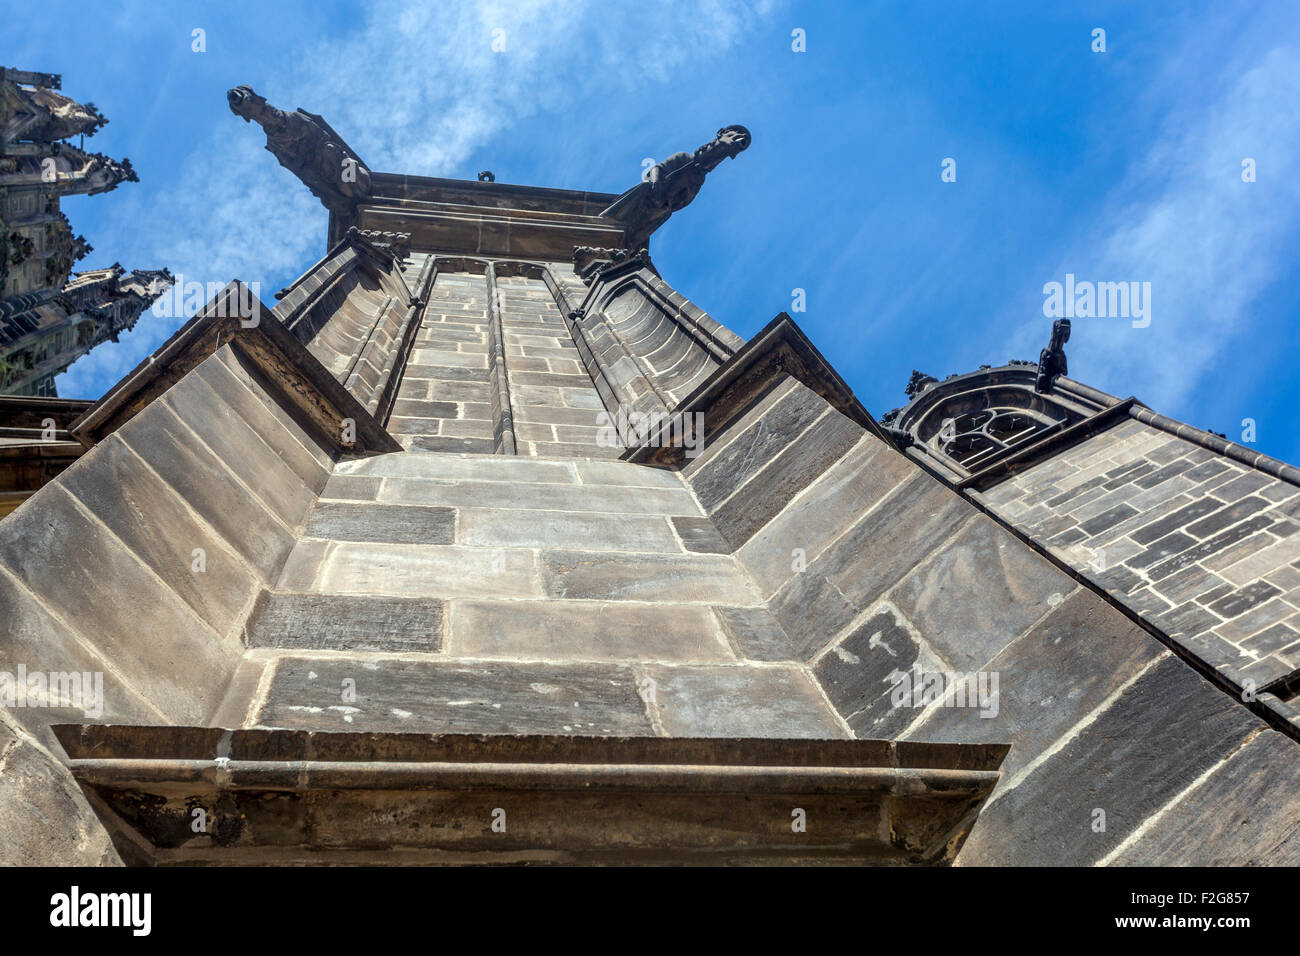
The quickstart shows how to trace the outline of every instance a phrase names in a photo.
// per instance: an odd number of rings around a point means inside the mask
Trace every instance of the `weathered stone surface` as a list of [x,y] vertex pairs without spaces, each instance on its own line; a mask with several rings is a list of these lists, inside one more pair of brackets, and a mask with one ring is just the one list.
[[1009,779],[1069,733],[1144,668],[1170,653],[1140,628],[1130,622],[1091,591],[1079,589],[1025,635],[1012,642],[996,656],[981,665],[981,669],[999,674],[997,712],[983,717],[979,708],[931,707],[924,712],[924,720],[907,731],[907,739],[959,742],[1009,742],[1013,746],[1002,767]]
[[847,736],[816,687],[801,668],[774,666],[650,666],[645,669],[653,683],[654,704],[663,728],[669,736],[730,737],[838,738]]
[[[91,674],[89,690],[94,691],[94,673],[102,674],[102,698],[96,701],[81,697],[82,706],[58,707],[48,705],[62,702],[47,698],[29,701],[34,705],[6,707],[3,712],[47,747],[57,751],[57,743],[47,727],[60,722],[155,723],[163,718],[135,688],[124,686],[118,675],[85,638],[54,618],[35,596],[8,574],[0,569],[0,621],[4,622],[4,639],[0,646],[0,670],[16,679],[21,666],[29,673]],[[100,709],[98,715],[87,711]]]
[[[241,620],[251,596],[260,588],[260,577],[224,540],[198,519],[176,492],[158,477],[114,434],[97,446],[93,460],[87,460],[86,467],[74,467],[63,475],[62,486],[80,501],[202,619],[219,634],[225,634]],[[145,513],[151,517],[148,526],[140,519]]]
[[325,499],[341,499],[363,501],[372,501],[377,499],[382,480],[378,477],[346,475],[332,475],[325,484],[321,497]]
[[[469,665],[450,662],[368,661],[288,659],[278,664],[258,726],[358,731],[363,730],[438,733],[557,733],[595,735],[653,735],[631,668],[609,664],[548,664],[484,661]],[[340,690],[345,679],[355,680],[356,700],[344,703]]]
[[[984,809],[959,857],[960,864],[1087,865],[1100,861],[1197,778],[1237,748],[1264,725],[1233,698],[1211,687],[1182,661],[1170,657],[1151,668],[1069,742]],[[1105,832],[1093,830],[1097,809],[1105,811]]]
[[770,595],[794,574],[795,548],[800,550],[805,564],[816,559],[830,542],[855,522],[916,468],[873,436],[863,436],[853,450],[828,470],[743,545],[738,554],[765,594]]
[[455,510],[443,507],[380,505],[365,503],[317,502],[306,523],[305,533],[315,537],[337,540],[435,545],[452,543],[455,533]]
[[242,380],[231,367],[237,362],[224,348],[196,367],[195,373],[230,410],[230,414],[243,420],[280,456],[306,486],[318,492],[328,479],[329,459],[308,435],[298,426],[245,374]]
[[293,533],[241,484],[233,471],[197,442],[192,433],[164,406],[155,403],[115,433],[142,458],[210,525],[268,581],[277,576],[293,544]]
[[[901,482],[900,486],[771,597],[770,609],[802,652],[809,656],[828,644],[847,623],[877,600],[925,555],[915,542],[943,542],[974,512],[970,505],[923,473]],[[817,614],[808,614],[809,607],[817,608]]]
[[358,651],[402,651],[435,652],[441,649],[444,603],[436,599],[280,592],[263,592],[251,613],[246,628],[246,641],[250,647],[291,648]]
[[721,534],[735,547],[743,545],[796,495],[819,477],[854,446],[863,434],[862,428],[833,410],[828,411],[808,428],[795,443],[778,454],[727,500],[709,514]]
[[419,455],[396,453],[339,463],[335,468],[335,474],[409,478],[428,478],[448,480],[472,479],[503,482],[541,482],[572,483],[576,480],[574,470],[568,463],[488,456]]
[[700,510],[685,488],[633,488],[599,485],[562,485],[552,482],[519,482],[393,478],[386,481],[378,500],[392,503],[523,510],[530,511],[538,510],[594,512],[609,514],[698,515]]
[[6,518],[0,540],[0,560],[44,605],[66,619],[85,620],[84,607],[94,608],[93,642],[100,654],[172,721],[201,722],[215,705],[240,649],[235,638],[224,641],[140,561],[77,507],[72,497],[59,484],[45,486],[27,506]]
[[666,518],[646,515],[613,515],[552,511],[530,511],[525,514],[507,510],[465,508],[460,511],[457,543],[480,547],[567,548],[576,549],[681,553],[681,549]]
[[649,487],[679,489],[683,487],[681,478],[674,472],[645,465],[618,462],[578,461],[573,463],[580,481],[585,484],[606,484],[636,487]]
[[306,515],[314,498],[314,491],[242,419],[235,415],[197,375],[191,375],[174,386],[160,403],[170,406],[182,423],[222,461],[233,468],[250,491],[289,528],[297,527]]
[[661,602],[666,604],[707,603],[740,605],[753,604],[758,600],[745,576],[729,556],[689,555],[622,554],[617,552],[543,551],[541,557],[543,585],[547,594],[558,598]]
[[926,672],[941,672],[947,669],[924,645],[919,643],[893,608],[883,607],[826,652],[815,665],[814,673],[831,702],[859,738],[886,739],[895,737],[920,715],[920,710],[906,701],[897,704],[891,697],[902,675],[917,668]]
[[714,607],[725,633],[740,657],[763,661],[792,661],[797,659],[797,655],[787,635],[773,616],[763,607]]
[[687,466],[686,472],[705,509],[713,510],[782,451],[806,428],[819,418],[827,409],[826,403],[814,393],[791,380],[773,390],[766,401],[761,402],[740,421],[706,445],[704,453]]
[[987,518],[978,515],[906,576],[891,592],[891,599],[953,670],[970,671],[982,666],[1077,587],[1072,580]]
[[324,593],[353,593],[436,598],[459,597],[525,597],[542,596],[536,581],[535,559],[531,552],[517,550],[447,546],[422,546],[360,542],[338,542],[329,554],[312,590]]
[[733,658],[709,608],[650,604],[567,600],[498,602],[480,601],[455,601],[451,607],[449,653],[467,657],[508,657],[533,660],[612,661],[658,660],[665,661],[723,661]]
[[675,516],[671,518],[673,527],[686,550],[697,553],[730,554],[732,550],[730,545],[725,541],[707,517]]
[[121,861],[108,836],[71,774],[49,753],[19,736],[4,720],[0,719],[0,862],[7,866],[121,866]]
[[1300,864],[1300,795],[1296,787],[1298,743],[1274,731],[1265,730],[1234,753],[1203,782],[1163,810],[1137,841],[1113,860],[1116,865],[1175,866],[1191,859],[1208,866],[1294,866]]

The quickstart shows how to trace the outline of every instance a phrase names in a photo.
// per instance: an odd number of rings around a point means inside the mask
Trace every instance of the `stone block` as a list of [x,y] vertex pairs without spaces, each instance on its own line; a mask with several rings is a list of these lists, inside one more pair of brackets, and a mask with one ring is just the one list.
[[249,647],[335,650],[342,651],[438,652],[442,642],[443,602],[437,599],[281,592],[263,592],[251,613],[245,631]]
[[1143,669],[1170,652],[1091,591],[1079,589],[1036,626],[982,666],[985,671],[998,674],[997,712],[985,717],[977,707],[930,706],[924,720],[907,731],[906,739],[946,742],[1011,743],[1011,750],[1002,766],[1006,781],[1058,742]]
[[1138,840],[1112,860],[1117,865],[1156,866],[1300,866],[1300,745],[1278,732],[1265,730],[1228,758],[1195,788],[1160,811]]
[[615,552],[569,551],[549,550],[540,553],[543,586],[547,594],[557,598],[657,602],[666,604],[703,603],[740,605],[757,604],[758,600],[747,579],[730,556],[691,554],[627,554]]
[[313,589],[322,593],[378,594],[434,598],[463,597],[541,597],[536,580],[535,559],[530,551],[462,547],[449,545],[428,547],[364,542],[337,542],[329,554]]
[[819,692],[802,668],[770,665],[682,666],[647,665],[646,671],[653,683],[654,704],[665,734],[676,737],[730,737],[841,738],[848,736]]
[[760,661],[793,661],[797,659],[797,654],[786,633],[770,612],[761,607],[714,607],[725,634],[740,657]]
[[[380,660],[365,661],[334,659],[289,659],[279,662],[258,720],[258,726],[340,731],[513,734],[543,733],[556,734],[651,736],[655,735],[630,667],[611,664],[554,664],[482,661],[469,665],[437,661]],[[344,680],[355,681],[355,699],[345,702],[341,692]]]
[[454,540],[456,511],[452,508],[406,505],[321,501],[316,504],[308,519],[304,533],[313,537],[336,540],[434,545],[451,544]]
[[615,515],[537,510],[524,513],[507,510],[466,508],[459,513],[458,543],[483,548],[570,548],[574,549],[681,553],[681,549],[666,518],[646,515]]
[[[994,802],[986,805],[959,856],[959,863],[1015,865],[1090,865],[1102,860],[1206,771],[1217,764],[1265,725],[1233,698],[1212,687],[1179,659],[1167,658],[1154,665],[1061,748],[1010,789],[995,791]],[[1098,809],[1105,813],[1105,831],[1094,830]]]
[[529,660],[612,661],[660,660],[665,661],[725,661],[733,658],[708,607],[576,600],[544,601],[456,601],[451,605],[449,653],[466,657],[504,657]]

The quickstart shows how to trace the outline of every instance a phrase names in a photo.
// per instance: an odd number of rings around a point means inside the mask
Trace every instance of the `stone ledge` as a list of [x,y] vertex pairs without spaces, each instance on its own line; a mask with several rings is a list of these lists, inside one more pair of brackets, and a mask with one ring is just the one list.
[[[503,855],[548,862],[646,862],[665,853],[706,861],[949,863],[979,807],[996,785],[1006,746],[835,740],[731,739],[718,740],[530,735],[339,734],[210,728],[61,725],[56,730],[75,776],[108,826],[119,850],[130,863],[360,863],[388,859],[395,849],[413,861],[501,862]],[[190,828],[192,806],[208,808],[209,833],[196,836]],[[791,808],[802,808],[811,822],[806,832],[793,832]],[[310,814],[311,827],[284,824]],[[506,819],[503,833],[492,828],[498,814]]]

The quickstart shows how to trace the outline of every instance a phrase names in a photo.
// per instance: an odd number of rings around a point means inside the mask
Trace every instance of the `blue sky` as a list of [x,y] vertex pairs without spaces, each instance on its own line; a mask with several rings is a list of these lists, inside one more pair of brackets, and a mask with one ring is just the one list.
[[[747,124],[754,146],[713,173],[699,197],[656,234],[651,251],[664,278],[719,320],[747,337],[792,303],[792,289],[806,290],[807,311],[794,317],[877,416],[904,401],[903,386],[914,367],[938,376],[1037,355],[1050,333],[1042,285],[1065,278],[1152,283],[1151,325],[1135,329],[1127,318],[1076,318],[1068,353],[1073,377],[1239,441],[1244,418],[1255,420],[1259,451],[1300,462],[1300,375],[1294,349],[1300,278],[1291,260],[1300,232],[1300,5],[1280,3],[627,3],[620,0],[462,4],[307,1],[299,3],[9,3],[4,64],[62,73],[68,94],[95,102],[112,122],[87,145],[134,162],[142,182],[64,205],[96,250],[81,266],[164,267],[201,282],[259,281],[266,301],[323,253],[326,212],[262,147],[263,136],[228,113],[223,91],[246,82],[280,106],[321,112],[374,170],[467,178],[486,168],[500,181],[620,192],[638,180],[642,160],[696,148],[725,123]],[[178,321],[145,314],[135,331],[81,359],[58,382],[60,395],[97,397],[171,333]],[[941,161],[956,159],[957,182],[941,182]],[[191,51],[192,29],[205,29],[207,53]],[[1255,159],[1257,182],[1241,182],[1241,161]],[[1106,53],[1091,50],[1096,27],[1106,30]],[[791,51],[794,29],[806,31],[806,52]],[[492,51],[493,30],[505,30],[505,51]]]

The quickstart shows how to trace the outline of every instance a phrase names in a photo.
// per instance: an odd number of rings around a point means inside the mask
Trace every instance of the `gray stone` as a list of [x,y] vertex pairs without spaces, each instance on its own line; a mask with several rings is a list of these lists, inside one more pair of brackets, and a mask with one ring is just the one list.
[[[1066,744],[1014,787],[985,807],[958,859],[963,864],[997,863],[1013,865],[1090,865],[1102,859],[1205,772],[1233,751],[1264,725],[1231,697],[1211,687],[1182,661],[1172,658],[1157,663]],[[1097,809],[1105,812],[1105,832],[1093,830]]]
[[714,607],[715,612],[725,633],[740,656],[748,659],[764,661],[792,661],[797,659],[796,652],[784,630],[772,615],[763,607]]
[[305,533],[314,537],[337,540],[435,545],[452,543],[455,532],[455,510],[451,508],[389,505],[362,503],[321,501],[313,508],[306,525]]
[[891,592],[890,598],[948,664],[959,671],[970,671],[983,665],[1077,587],[1071,579],[987,518],[980,516],[966,524],[958,534],[907,575]]
[[617,601],[648,601],[670,603],[755,604],[757,598],[745,576],[730,557],[692,554],[671,555],[576,551],[542,551],[540,557],[544,588],[547,594],[559,598]]
[[443,602],[435,599],[281,592],[263,592],[250,615],[246,630],[246,641],[250,647],[293,648],[352,651],[399,651],[436,652],[441,648]]
[[[258,726],[341,731],[390,731],[436,733],[654,735],[630,667],[607,664],[551,664],[483,661],[472,664],[395,660],[286,659],[277,665]],[[345,680],[355,681],[355,699],[345,702],[341,692]]]
[[654,705],[667,736],[705,737],[843,738],[847,736],[820,694],[801,668],[772,666],[646,666],[646,671],[653,682]]
[[464,657],[506,657],[535,660],[608,661],[660,660],[665,661],[723,661],[733,658],[708,607],[574,600],[542,601],[455,601],[451,606],[449,652]]

